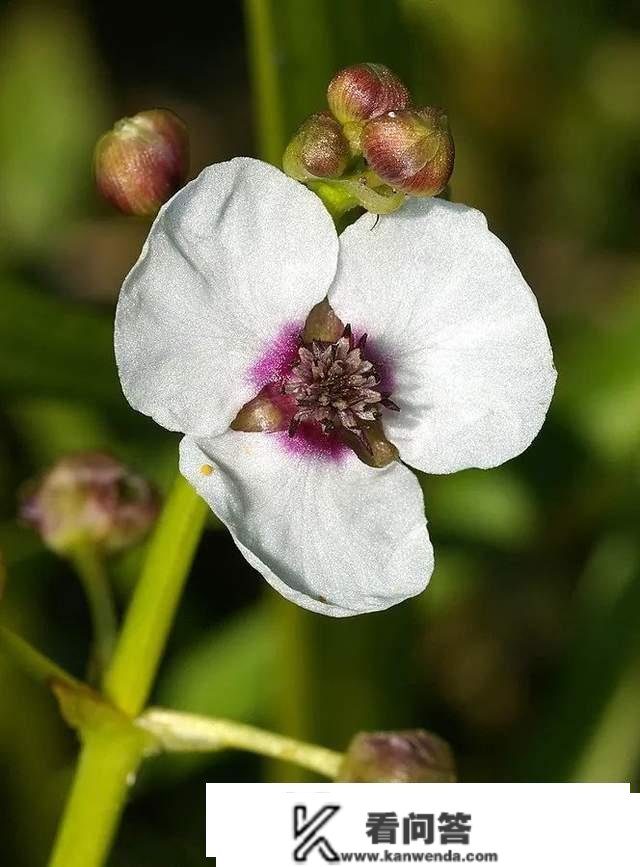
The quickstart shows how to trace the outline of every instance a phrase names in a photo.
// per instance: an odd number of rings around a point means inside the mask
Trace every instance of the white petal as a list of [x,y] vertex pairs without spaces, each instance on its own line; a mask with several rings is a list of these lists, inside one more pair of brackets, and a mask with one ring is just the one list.
[[401,407],[400,413],[385,413],[385,432],[399,449],[402,459],[425,472],[446,473],[469,467],[491,468],[519,454],[529,445],[542,426],[553,393],[556,376],[548,336],[534,296],[503,243],[489,231],[483,214],[471,208],[434,199],[409,201],[403,209],[378,221],[366,214],[342,234],[338,272],[329,297],[338,316],[358,330],[367,331],[374,350],[388,361],[393,400]]
[[[422,493],[419,484],[409,469],[397,462],[383,469],[368,468],[346,449],[337,457],[306,452],[297,441],[287,440],[287,434],[255,434],[230,431],[218,437],[197,439],[185,437],[181,443],[180,470],[228,527],[236,543],[250,564],[283,596],[309,610],[338,617],[385,609],[424,590],[433,569],[433,553],[427,532]],[[202,472],[203,464],[214,468],[208,476]]]
[[280,355],[290,351],[296,329],[301,327],[311,307],[324,297],[335,273],[338,241],[330,216],[314,194],[273,167],[256,160],[242,158],[210,166],[163,207],[153,225],[140,258],[123,285],[116,317],[115,347],[122,388],[131,405],[169,429],[205,436],[225,430],[242,405],[254,396]]

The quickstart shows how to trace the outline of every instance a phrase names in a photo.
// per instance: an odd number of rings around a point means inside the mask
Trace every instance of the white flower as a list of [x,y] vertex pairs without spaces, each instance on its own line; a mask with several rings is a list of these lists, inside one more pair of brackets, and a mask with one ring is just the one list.
[[[551,399],[556,376],[547,334],[535,298],[504,245],[489,230],[481,212],[437,199],[410,200],[402,210],[379,220],[367,213],[338,237],[328,213],[315,194],[267,164],[248,158],[209,167],[161,209],[138,261],[124,283],[116,316],[115,345],[122,386],[130,404],[168,429],[183,432],[179,469],[227,526],[245,558],[285,597],[311,610],[339,617],[383,609],[422,591],[434,568],[420,485],[406,464],[396,460],[379,469],[367,465],[338,439],[348,427],[355,436],[379,415],[403,462],[428,473],[447,473],[469,467],[491,468],[524,451],[540,429]],[[304,421],[291,437],[287,431],[248,433],[229,428],[241,408],[272,381],[271,395],[281,396]],[[354,331],[319,360],[327,344],[312,346],[300,365],[299,342],[307,315],[326,295],[336,315]],[[358,377],[345,387],[344,358],[351,351],[349,374]],[[325,377],[339,369],[342,378],[332,392]],[[367,332],[367,347],[355,353],[357,338]],[[388,392],[400,411],[382,406]],[[321,382],[315,392],[306,375]]]

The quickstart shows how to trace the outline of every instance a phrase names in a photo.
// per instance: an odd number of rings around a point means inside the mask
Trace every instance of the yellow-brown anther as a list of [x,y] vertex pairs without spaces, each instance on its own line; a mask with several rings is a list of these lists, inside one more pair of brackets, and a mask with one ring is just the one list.
[[282,409],[282,399],[274,386],[267,386],[254,398],[242,407],[231,425],[232,430],[248,432],[271,432],[288,429],[289,424],[289,418]]
[[329,303],[328,300],[324,299],[313,307],[307,317],[302,336],[302,340],[306,345],[314,341],[329,342],[334,342],[340,338],[344,330],[344,325],[334,312]]
[[360,460],[372,467],[381,468],[398,459],[399,455],[397,447],[386,438],[381,421],[377,421],[362,430],[362,435],[367,442],[367,447],[356,437],[345,432],[343,436],[344,442],[352,448]]

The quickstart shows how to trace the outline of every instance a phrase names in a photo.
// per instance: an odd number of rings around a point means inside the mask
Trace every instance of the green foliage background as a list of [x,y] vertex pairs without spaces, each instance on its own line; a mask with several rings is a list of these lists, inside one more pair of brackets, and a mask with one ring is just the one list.
[[[640,101],[640,34],[632,0],[455,0],[281,0],[273,3],[276,50],[262,59],[245,35],[242,4],[229,0],[204,13],[198,4],[183,3],[171,21],[151,3],[4,3],[0,8],[0,548],[9,572],[1,618],[81,677],[90,636],[84,601],[72,572],[14,520],[19,485],[70,449],[95,448],[111,450],[166,488],[175,470],[177,439],[130,410],[119,390],[112,354],[112,314],[120,281],[135,259],[146,231],[144,224],[115,216],[93,194],[90,166],[93,141],[116,117],[155,105],[171,107],[186,119],[193,134],[193,174],[206,164],[243,153],[275,153],[304,116],[323,107],[326,82],[337,67],[361,60],[385,62],[405,77],[419,100],[447,106],[458,150],[451,197],[480,208],[511,249],[540,300],[555,350],[560,379],[549,421],[528,453],[498,470],[422,479],[438,564],[424,596],[385,613],[340,622],[323,619],[282,604],[236,552],[223,527],[210,520],[153,698],[177,708],[233,717],[342,748],[358,729],[429,727],[453,743],[464,781],[640,781]],[[0,657],[0,863],[30,867],[44,863],[72,770],[76,746],[49,696]],[[143,769],[111,861],[112,866],[201,864],[205,780],[292,780],[296,771],[243,756],[160,758]],[[119,604],[126,602],[141,554],[137,549],[112,564]],[[251,74],[264,112],[252,109]],[[249,0],[246,9],[264,11],[263,0]]]

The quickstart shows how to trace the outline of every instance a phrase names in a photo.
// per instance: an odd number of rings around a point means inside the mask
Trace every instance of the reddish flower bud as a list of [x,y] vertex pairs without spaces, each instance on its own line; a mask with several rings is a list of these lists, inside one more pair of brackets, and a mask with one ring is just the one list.
[[442,110],[430,107],[420,109],[390,112],[367,123],[364,128],[361,141],[364,155],[369,165],[380,178],[395,189],[414,196],[434,196],[445,188],[453,171],[454,159],[454,143],[449,129],[447,116]]
[[399,732],[361,733],[354,737],[346,753],[337,778],[337,782],[442,783],[456,781],[454,758],[449,745],[439,737],[424,730],[414,730]]
[[134,474],[112,456],[100,453],[89,452],[66,456],[59,461],[22,497],[20,516],[38,531],[46,545],[61,554],[70,554],[78,545],[93,544],[106,551],[115,551],[132,545],[144,535],[156,519],[159,508],[158,498],[150,484],[140,476]]
[[327,96],[329,108],[338,121],[343,124],[356,121],[365,121],[393,110],[399,111],[407,107],[410,101],[409,92],[400,79],[383,64],[361,63],[343,69],[336,74],[328,86]]
[[123,213],[140,216],[154,216],[162,205],[184,184],[188,169],[188,136],[185,124],[174,114],[168,110],[154,109],[118,121],[112,130],[101,137],[96,145],[94,161],[96,183],[101,195]]
[[340,126],[327,112],[313,114],[305,120],[287,146],[283,159],[284,172],[297,180],[305,181],[317,178],[336,178],[343,174],[347,167],[351,157],[349,145]]

